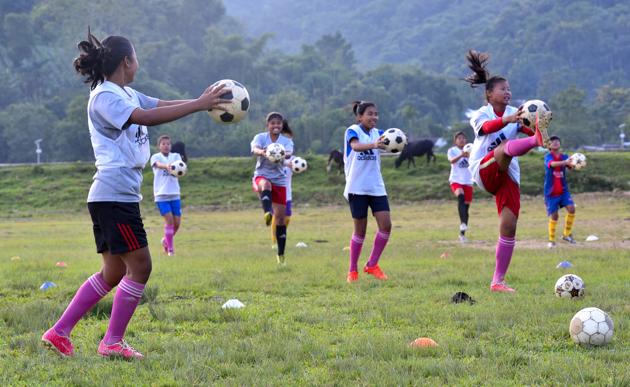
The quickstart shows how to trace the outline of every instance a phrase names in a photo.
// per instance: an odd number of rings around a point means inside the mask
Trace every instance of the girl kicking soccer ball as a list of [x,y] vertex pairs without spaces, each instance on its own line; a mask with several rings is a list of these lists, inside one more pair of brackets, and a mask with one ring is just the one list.
[[168,135],[163,135],[158,138],[158,147],[160,151],[152,156],[150,160],[154,175],[154,181],[153,185],[155,202],[158,209],[165,222],[164,229],[164,236],[161,241],[164,252],[170,256],[174,256],[174,236],[177,232],[181,223],[181,211],[180,188],[178,178],[170,174],[170,167],[172,163],[182,160],[181,154],[177,153],[171,152],[171,139]]
[[380,169],[380,149],[384,149],[385,145],[381,139],[383,131],[376,128],[378,117],[378,111],[375,103],[363,101],[354,101],[353,110],[357,122],[346,129],[344,145],[344,158],[346,183],[344,193],[344,197],[348,200],[354,224],[354,229],[350,244],[350,265],[346,280],[350,283],[358,280],[358,262],[366,233],[368,211],[370,207],[378,225],[373,247],[368,261],[364,268],[364,272],[380,280],[387,280],[387,276],[379,267],[378,262],[390,236],[391,229],[390,210],[383,180]]
[[287,200],[286,188],[288,183],[287,175],[285,169],[284,159],[277,162],[270,161],[266,156],[266,147],[273,143],[278,143],[284,147],[286,159],[290,158],[293,151],[293,141],[281,133],[283,128],[283,116],[277,112],[270,112],[266,118],[267,131],[257,134],[251,142],[251,151],[253,155],[258,156],[253,179],[253,188],[259,195],[264,214],[265,225],[270,225],[274,216],[276,217],[275,235],[277,242],[277,262],[281,265],[285,265],[286,226],[285,219]]
[[[506,78],[497,75],[491,76],[486,69],[488,55],[470,50],[467,56],[468,64],[473,73],[466,78],[472,87],[485,83],[485,96],[488,103],[473,113],[470,122],[475,134],[475,139],[469,160],[470,164],[469,168],[474,180],[481,188],[494,195],[500,221],[499,234],[495,257],[495,269],[490,288],[492,292],[515,292],[504,281],[512,256],[515,243],[515,236],[520,207],[520,171],[517,157],[538,146],[548,146],[549,138],[546,129],[536,127],[535,132],[521,124],[521,110],[509,105],[511,98],[510,86]],[[519,131],[530,135],[530,137],[517,139]]]
[[[285,222],[285,226],[288,228],[292,214],[292,180],[293,172],[291,162],[295,156],[292,156],[284,161],[284,171],[286,175],[286,199]],[[273,215],[271,226],[271,236],[273,248],[277,248],[276,228],[277,224],[277,217]],[[292,140],[293,138],[293,132],[286,119],[284,119],[281,134]]]
[[134,48],[129,39],[119,36],[111,36],[100,42],[88,30],[88,40],[77,44],[81,54],[73,61],[76,71],[87,78],[85,82],[92,84],[88,105],[88,125],[97,168],[87,199],[97,251],[102,255],[103,263],[101,270],[87,279],[79,289],[59,320],[41,336],[43,343],[63,356],[71,356],[75,353],[70,338],[71,331],[77,323],[96,303],[117,286],[108,328],[104,337],[98,346],[97,353],[104,357],[121,357],[127,359],[142,359],[143,355],[125,342],[124,335],[128,324],[141,298],[152,269],[151,258],[139,208],[142,171],[150,156],[147,127],[169,122],[195,112],[222,108],[220,104],[230,102],[219,98],[226,90],[209,87],[199,98],[192,100],[165,101],[147,96],[127,86],[133,81],[139,65]]

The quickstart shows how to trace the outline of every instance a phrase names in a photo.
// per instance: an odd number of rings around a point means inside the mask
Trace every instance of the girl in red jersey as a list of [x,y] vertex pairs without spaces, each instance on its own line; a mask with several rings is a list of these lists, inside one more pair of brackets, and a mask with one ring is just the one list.
[[[473,113],[470,122],[475,134],[475,139],[469,159],[471,175],[479,187],[494,195],[500,220],[499,237],[496,248],[496,265],[490,288],[493,292],[514,292],[514,289],[506,285],[504,278],[510,263],[515,243],[515,235],[520,206],[520,172],[517,157],[538,146],[549,146],[549,138],[546,129],[536,127],[535,132],[521,124],[521,110],[509,105],[511,98],[511,90],[507,79],[498,75],[490,76],[486,68],[489,55],[471,50],[467,54],[468,66],[474,72],[465,79],[473,87],[480,84],[485,84],[485,96],[488,103]],[[530,137],[517,139],[519,132],[527,133]]]

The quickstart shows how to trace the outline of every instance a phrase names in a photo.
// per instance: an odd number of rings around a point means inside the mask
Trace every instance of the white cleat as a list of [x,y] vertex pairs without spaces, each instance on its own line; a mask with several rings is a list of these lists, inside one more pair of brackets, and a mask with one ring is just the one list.
[[469,241],[464,235],[460,235],[459,238],[459,242],[463,244],[468,243]]
[[547,245],[548,249],[552,249],[556,248],[556,243],[552,241],[549,241]]

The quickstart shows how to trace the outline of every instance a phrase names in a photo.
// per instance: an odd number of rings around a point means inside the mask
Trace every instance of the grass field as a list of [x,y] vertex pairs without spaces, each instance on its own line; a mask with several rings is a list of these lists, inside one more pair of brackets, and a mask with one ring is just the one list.
[[[582,242],[589,233],[601,237],[598,242],[563,245],[552,251],[545,249],[547,225],[541,198],[525,199],[517,237],[518,242],[507,279],[519,291],[514,295],[489,293],[488,285],[493,269],[497,222],[493,201],[476,200],[471,207],[471,245],[455,244],[458,226],[455,201],[392,206],[393,234],[380,264],[391,280],[382,283],[361,275],[358,284],[346,284],[347,254],[344,250],[352,230],[347,207],[317,208],[297,205],[288,234],[287,267],[278,269],[260,210],[185,212],[182,232],[176,236],[177,256],[168,258],[159,251],[161,220],[154,211],[145,212],[145,222],[153,254],[154,268],[145,299],[130,324],[126,339],[148,357],[144,362],[105,361],[96,355],[96,347],[106,328],[112,295],[107,296],[72,332],[77,356],[62,360],[40,346],[39,337],[57,319],[80,284],[100,267],[93,245],[89,217],[85,212],[0,219],[0,385],[349,385],[607,385],[626,386],[630,384],[630,199],[620,194],[576,194],[577,212],[575,235]],[[594,305],[608,312],[615,323],[615,335],[608,347],[578,348],[567,335],[570,318],[580,309]],[[576,265],[572,270],[587,282],[584,300],[570,301],[553,297],[553,285],[562,272],[554,266],[564,259]],[[440,344],[437,349],[410,349],[407,343],[420,336],[430,336]],[[454,292],[465,291],[478,301],[475,305],[449,303]],[[222,311],[221,303],[235,297],[248,305],[242,310]],[[362,263],[372,245],[374,222],[370,221]],[[59,285],[45,292],[37,289],[47,279]],[[55,267],[55,261],[66,261],[68,268]],[[294,247],[299,240],[308,244],[307,249]]]

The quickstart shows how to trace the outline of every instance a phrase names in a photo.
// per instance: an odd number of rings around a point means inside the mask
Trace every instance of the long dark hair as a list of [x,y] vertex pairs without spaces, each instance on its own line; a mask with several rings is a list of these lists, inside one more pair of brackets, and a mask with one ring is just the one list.
[[491,76],[486,67],[489,59],[489,54],[485,53],[481,53],[474,50],[469,50],[466,56],[468,63],[468,67],[474,72],[463,79],[470,84],[473,88],[480,84],[485,84],[485,88],[486,92],[492,91],[496,85],[501,82],[508,81],[505,77],[498,75]]
[[184,142],[180,141],[176,141],[171,147],[171,152],[180,154],[181,157],[183,162],[187,163],[188,161]]
[[284,134],[285,134],[292,138],[294,134],[287,120],[285,119],[283,119],[283,123],[281,133]]
[[132,58],[134,52],[132,43],[126,38],[121,36],[110,36],[106,38],[101,42],[93,35],[88,27],[88,37],[87,41],[82,41],[77,45],[80,52],[79,56],[75,58],[73,63],[76,71],[86,78],[84,83],[91,83],[91,91],[95,88],[117,69],[122,60],[126,57]]
[[365,111],[368,107],[375,106],[376,106],[375,103],[368,101],[361,101],[357,100],[352,102],[352,110],[355,115],[356,116],[363,115]]

